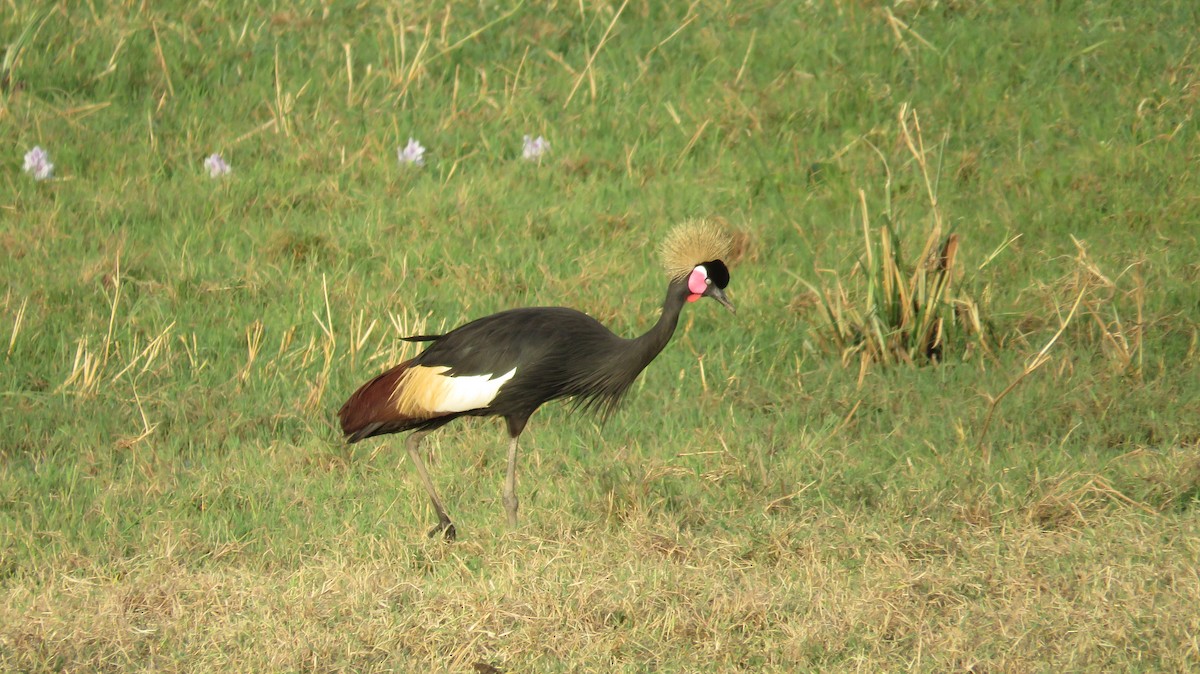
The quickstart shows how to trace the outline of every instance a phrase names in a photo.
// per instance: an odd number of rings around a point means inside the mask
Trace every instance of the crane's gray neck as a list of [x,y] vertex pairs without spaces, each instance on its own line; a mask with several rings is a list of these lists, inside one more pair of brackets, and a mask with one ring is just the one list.
[[592,405],[603,409],[606,414],[612,411],[642,371],[663,349],[669,341],[677,325],[680,313],[688,295],[686,281],[681,280],[670,283],[659,319],[651,329],[639,337],[632,339],[625,339],[612,335],[611,350],[601,358],[586,359],[580,362],[584,369],[579,376],[578,392],[573,394],[584,396],[584,405]]
[[685,281],[673,281],[668,287],[660,316],[655,325],[644,334],[633,340],[633,351],[638,354],[640,363],[643,368],[651,362],[665,347],[670,340],[676,328],[681,311],[686,302],[687,290]]

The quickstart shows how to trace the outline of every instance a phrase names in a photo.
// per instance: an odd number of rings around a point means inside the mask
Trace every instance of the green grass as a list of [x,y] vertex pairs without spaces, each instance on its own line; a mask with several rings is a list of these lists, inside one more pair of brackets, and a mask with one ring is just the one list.
[[[1200,93],[1195,3],[1044,2],[606,3],[294,3],[265,10],[255,3],[216,0],[198,3],[8,3],[0,18],[0,149],[0,391],[0,669],[19,671],[470,671],[483,662],[506,671],[1186,671],[1199,666],[1200,388],[1195,100]],[[423,537],[434,515],[396,439],[343,445],[334,412],[356,386],[412,350],[397,338],[527,303],[577,306],[628,336],[652,325],[665,283],[652,250],[673,224],[688,217],[722,217],[743,243],[729,290],[736,318],[710,303],[689,306],[676,336],[608,424],[549,405],[532,418],[521,462],[522,527],[507,531],[500,499],[505,435],[499,422],[458,422],[430,438],[431,468],[462,536],[451,546]],[[952,343],[936,366],[843,363],[815,288],[837,276],[860,304],[864,205],[873,228],[889,224],[912,265],[935,218],[959,238],[957,287],[979,302],[988,350]],[[902,137],[903,105],[918,113],[937,207]],[[36,144],[49,150],[56,178],[39,183],[21,172],[21,156]],[[424,169],[398,166],[395,149],[413,135],[430,149]],[[553,149],[540,166],[520,160],[521,135],[545,135]],[[233,175],[210,181],[201,164],[214,151],[228,159]]]

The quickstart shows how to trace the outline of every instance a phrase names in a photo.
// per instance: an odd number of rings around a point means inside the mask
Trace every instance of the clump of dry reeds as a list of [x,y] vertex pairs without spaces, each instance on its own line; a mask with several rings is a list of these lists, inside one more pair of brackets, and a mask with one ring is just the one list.
[[[849,275],[847,284],[834,271],[832,287],[811,290],[820,298],[832,337],[846,364],[857,360],[864,369],[869,363],[925,363],[941,361],[949,348],[956,348],[969,336],[985,349],[979,304],[956,287],[959,235],[945,231],[917,113],[902,105],[898,120],[902,140],[922,178],[932,211],[921,250],[912,263],[906,261],[900,227],[888,201],[884,224],[872,230],[865,191],[859,190],[863,245],[863,254]],[[889,169],[886,188],[890,192],[891,174]]]

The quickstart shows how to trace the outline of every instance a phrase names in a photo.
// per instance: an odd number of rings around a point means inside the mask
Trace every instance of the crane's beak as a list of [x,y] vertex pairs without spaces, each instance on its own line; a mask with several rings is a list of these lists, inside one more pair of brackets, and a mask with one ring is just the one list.
[[705,294],[719,302],[728,309],[731,313],[736,314],[736,310],[732,304],[721,289],[714,284],[709,286],[706,291]]

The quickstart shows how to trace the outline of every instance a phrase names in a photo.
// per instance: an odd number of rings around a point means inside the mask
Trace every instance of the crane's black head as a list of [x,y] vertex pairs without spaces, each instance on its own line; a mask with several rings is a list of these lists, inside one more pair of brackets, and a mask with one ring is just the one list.
[[727,266],[720,260],[711,260],[695,266],[688,276],[687,282],[689,293],[686,301],[693,302],[705,296],[710,297],[718,301],[732,313],[736,313],[734,307],[722,291],[729,284],[730,276]]
[[704,220],[693,220],[678,225],[670,232],[661,249],[664,265],[673,280],[685,282],[688,290],[687,301],[692,302],[706,296],[715,299],[732,312],[734,308],[723,291],[730,281],[729,271],[723,260],[729,256],[733,245],[729,237],[716,223]]

